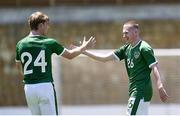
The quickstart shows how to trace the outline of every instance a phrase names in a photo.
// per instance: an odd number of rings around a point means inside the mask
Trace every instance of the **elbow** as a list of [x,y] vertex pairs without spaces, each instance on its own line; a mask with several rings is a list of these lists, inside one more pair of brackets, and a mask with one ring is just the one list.
[[99,58],[97,59],[93,58],[96,60],[100,62],[105,63],[109,61],[108,59],[104,58]]
[[100,62],[106,63],[108,61],[104,60]]
[[78,56],[79,55],[74,55],[72,54],[68,56],[67,59],[71,60]]
[[103,60],[99,60],[104,63],[108,62],[108,60],[102,59]]
[[70,56],[65,58],[69,59],[67,60],[71,60],[75,57]]

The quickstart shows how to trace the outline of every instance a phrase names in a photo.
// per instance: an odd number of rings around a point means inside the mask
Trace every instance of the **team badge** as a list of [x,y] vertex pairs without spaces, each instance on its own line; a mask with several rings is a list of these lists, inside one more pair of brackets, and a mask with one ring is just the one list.
[[135,59],[139,58],[140,54],[140,52],[134,52],[134,55]]

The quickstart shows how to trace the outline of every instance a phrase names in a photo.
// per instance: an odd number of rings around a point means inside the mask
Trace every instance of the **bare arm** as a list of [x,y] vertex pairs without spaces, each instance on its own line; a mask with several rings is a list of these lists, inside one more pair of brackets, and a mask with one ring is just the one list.
[[113,54],[113,52],[106,54],[100,54],[88,51],[84,51],[83,54],[88,56],[95,60],[99,61],[104,62],[115,60],[115,58]]
[[72,59],[81,54],[82,50],[83,49],[79,47],[77,48],[72,50],[66,49],[65,50],[63,54],[62,55],[63,57],[68,59]]
[[20,62],[16,62],[16,67],[21,75],[23,75],[21,63]]
[[73,49],[69,50],[70,49],[65,49],[64,54],[63,52],[62,56],[68,59],[72,59],[77,56],[79,55],[84,51],[95,44],[95,42],[96,42],[94,37],[91,37],[90,39],[86,41],[84,37],[84,39],[82,45],[78,47],[74,47]]
[[158,64],[154,64],[151,68],[152,68],[152,71],[154,75],[156,83],[159,93],[161,101],[163,102],[167,101],[168,97],[169,97],[167,93],[166,94],[166,90],[165,90],[161,80],[161,78],[158,67]]

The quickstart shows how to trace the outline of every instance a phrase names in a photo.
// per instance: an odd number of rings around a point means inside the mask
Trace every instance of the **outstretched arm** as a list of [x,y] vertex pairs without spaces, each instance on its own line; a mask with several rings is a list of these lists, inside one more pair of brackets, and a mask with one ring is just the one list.
[[91,37],[90,39],[86,41],[86,38],[84,38],[82,45],[74,48],[70,50],[69,49],[65,49],[64,54],[63,52],[62,56],[68,59],[72,59],[77,56],[81,54],[81,53],[95,44],[95,42],[96,42],[94,37]]
[[93,52],[87,51],[87,50],[83,52],[83,54],[88,56],[92,58],[93,59],[97,60],[98,61],[105,62],[115,60],[115,58],[113,54],[113,52],[106,54],[100,54]]
[[153,72],[155,78],[156,84],[158,88],[159,93],[161,101],[163,102],[167,101],[168,97],[169,97],[165,89],[164,88],[163,84],[162,83],[161,78],[158,67],[158,64],[154,64],[151,68],[152,68],[152,72]]

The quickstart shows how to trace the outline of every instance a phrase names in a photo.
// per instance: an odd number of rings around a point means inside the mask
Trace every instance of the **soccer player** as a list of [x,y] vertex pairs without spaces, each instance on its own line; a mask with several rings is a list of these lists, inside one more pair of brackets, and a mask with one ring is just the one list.
[[124,60],[125,62],[126,69],[128,74],[129,84],[129,98],[127,108],[127,115],[147,115],[148,113],[148,107],[153,93],[152,88],[152,84],[150,74],[152,70],[153,73],[156,81],[156,85],[158,89],[160,97],[160,99],[164,102],[168,99],[168,95],[165,90],[163,85],[161,79],[158,66],[158,63],[154,55],[154,54],[153,50],[149,44],[142,40],[139,33],[139,25],[135,20],[131,20],[124,23],[123,28],[123,39],[126,43],[126,44],[110,53],[106,54],[98,54],[85,50],[84,54],[96,60],[103,62],[105,62],[113,60],[117,60],[119,61]]
[[70,50],[65,48],[54,39],[46,36],[48,31],[49,19],[47,15],[41,12],[35,12],[29,16],[28,22],[30,27],[30,34],[18,42],[16,46],[16,56],[17,66],[18,68],[22,68],[24,77],[24,88],[27,104],[33,116],[34,115],[58,115],[58,111],[56,98],[54,86],[53,82],[51,62],[51,56],[54,52],[55,53],[64,57],[64,58],[71,59],[81,54],[82,52],[90,47],[95,43],[95,39],[92,37],[88,40],[84,40],[81,46]]

